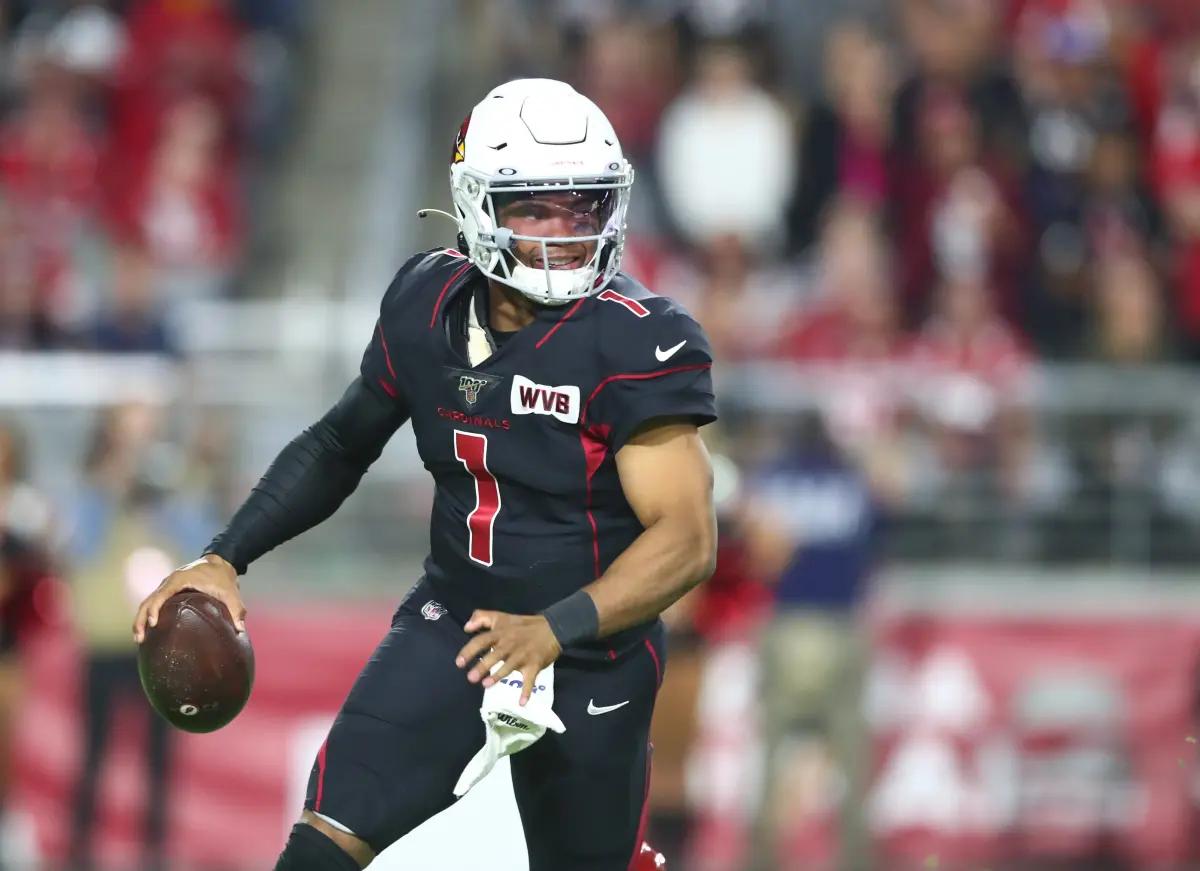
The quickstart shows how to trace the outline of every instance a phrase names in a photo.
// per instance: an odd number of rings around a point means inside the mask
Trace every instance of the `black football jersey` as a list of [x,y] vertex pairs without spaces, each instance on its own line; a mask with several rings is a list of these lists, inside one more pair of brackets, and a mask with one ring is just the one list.
[[[652,418],[683,416],[702,424],[715,420],[710,344],[700,326],[682,307],[619,274],[603,292],[562,307],[538,307],[535,321],[507,338],[482,365],[470,366],[463,344],[455,341],[453,314],[487,279],[457,251],[441,249],[416,255],[403,266],[385,294],[375,332],[361,363],[363,382],[407,408],[420,456],[436,483],[425,572],[438,600],[462,621],[476,608],[534,614],[595,580],[643,530],[622,492],[613,456],[641,425]],[[638,627],[588,647],[607,652],[622,648],[645,633]]]

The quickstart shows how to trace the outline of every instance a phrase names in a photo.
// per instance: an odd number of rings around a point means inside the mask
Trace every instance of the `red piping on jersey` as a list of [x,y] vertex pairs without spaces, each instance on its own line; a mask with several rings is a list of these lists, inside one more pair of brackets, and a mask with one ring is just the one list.
[[648,814],[649,804],[648,800],[652,769],[653,743],[648,743],[643,803],[634,845],[634,850],[627,868],[633,869],[640,853],[646,832],[648,821]]
[[539,349],[554,333],[565,321],[571,317],[588,297],[582,297],[565,313],[535,345],[535,349]]
[[598,537],[598,529],[592,509],[592,498],[591,483],[594,476],[606,458],[608,450],[607,439],[611,427],[600,425],[589,428],[581,428],[580,433],[581,445],[584,451],[586,466],[586,514],[592,530],[592,537],[594,564],[594,577],[599,578],[601,573]]
[[393,380],[395,380],[397,376],[390,358],[390,354],[382,328],[381,318],[377,323],[377,328],[382,348],[384,352],[386,366]]
[[658,655],[649,639],[644,639],[644,643],[654,663],[656,673],[657,685],[661,687],[662,679],[662,673],[660,661]]
[[453,283],[472,267],[473,263],[469,262],[460,267],[452,274],[443,287],[436,300],[429,324],[430,330],[435,326],[438,312],[440,308],[443,298]]
[[323,793],[323,783],[325,772],[327,743],[328,737],[322,744],[317,756],[318,775],[315,800],[314,805],[314,810],[319,812]]
[[587,411],[590,403],[604,387],[612,381],[623,380],[645,380],[679,372],[706,369],[711,368],[711,363],[704,363],[676,367],[644,373],[623,373],[607,377],[594,389],[583,406],[581,414],[581,424],[586,424]]
[[395,387],[390,384],[381,376],[377,380],[380,385],[383,389],[390,397],[395,398],[397,395],[397,391]]

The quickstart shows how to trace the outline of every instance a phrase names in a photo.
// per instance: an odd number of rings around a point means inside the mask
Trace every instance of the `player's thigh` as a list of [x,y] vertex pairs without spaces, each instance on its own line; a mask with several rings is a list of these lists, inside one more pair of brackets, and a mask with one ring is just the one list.
[[482,689],[469,683],[453,661],[467,637],[448,615],[432,621],[420,616],[420,601],[415,608],[402,607],[388,632],[355,682],[322,747],[310,775],[305,808],[336,822],[367,843],[376,853],[454,802],[452,789],[460,773],[485,740],[479,713]]
[[514,791],[526,835],[531,871],[551,871],[568,867],[575,871],[625,871],[642,831],[650,771],[649,731],[664,658],[661,630],[656,631],[650,645],[642,645],[613,663],[578,666],[560,661],[555,673],[555,710],[567,728],[563,735],[550,734],[512,759]]

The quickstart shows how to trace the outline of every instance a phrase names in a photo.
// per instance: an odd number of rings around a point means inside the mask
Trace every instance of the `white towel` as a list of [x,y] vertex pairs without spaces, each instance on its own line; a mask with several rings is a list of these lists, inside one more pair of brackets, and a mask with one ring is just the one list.
[[521,751],[540,739],[548,728],[559,734],[565,732],[565,727],[553,710],[554,690],[553,663],[538,673],[532,695],[524,708],[519,703],[524,683],[523,675],[514,672],[485,690],[480,715],[485,725],[486,739],[485,745],[471,760],[462,773],[454,789],[454,795],[461,797],[486,776],[501,758]]

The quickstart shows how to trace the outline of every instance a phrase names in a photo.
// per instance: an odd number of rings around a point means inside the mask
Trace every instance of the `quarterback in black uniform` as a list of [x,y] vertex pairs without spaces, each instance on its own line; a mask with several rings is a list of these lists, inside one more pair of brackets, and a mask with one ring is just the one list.
[[236,579],[255,558],[325,519],[342,503],[403,422],[411,422],[421,458],[436,481],[424,575],[398,609],[388,632],[351,691],[313,767],[305,810],[276,867],[290,871],[362,867],[402,835],[453,803],[455,781],[484,741],[480,710],[484,689],[511,674],[524,680],[523,706],[541,669],[554,662],[554,711],[566,727],[512,756],[512,776],[533,871],[624,871],[640,849],[650,765],[647,733],[665,659],[659,613],[712,571],[715,547],[710,465],[696,427],[715,419],[709,342],[696,322],[674,302],[654,295],[619,271],[632,173],[609,122],[593,103],[558,81],[522,79],[494,89],[458,130],[450,171],[459,247],[423,252],[406,261],[387,291],[360,373],[334,408],[283,450],[246,502],[199,560],[175,571],[141,606],[133,630],[139,640],[165,600],[182,588],[196,588],[223,599],[240,623],[245,613]]

